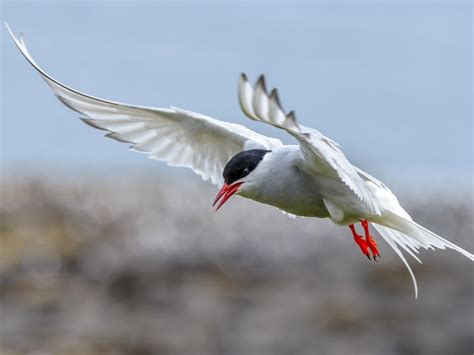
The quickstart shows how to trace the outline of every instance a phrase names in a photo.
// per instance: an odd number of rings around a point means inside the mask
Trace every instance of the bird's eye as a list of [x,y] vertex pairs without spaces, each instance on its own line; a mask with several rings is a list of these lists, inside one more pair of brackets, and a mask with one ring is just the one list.
[[243,173],[243,175],[248,175],[250,171],[249,172],[249,168],[245,167],[247,168],[244,168]]

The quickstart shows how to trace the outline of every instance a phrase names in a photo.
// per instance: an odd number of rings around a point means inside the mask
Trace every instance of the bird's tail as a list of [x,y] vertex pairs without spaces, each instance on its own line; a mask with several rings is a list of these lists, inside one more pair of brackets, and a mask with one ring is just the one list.
[[432,232],[411,220],[392,214],[389,218],[385,218],[381,221],[373,222],[374,227],[385,240],[394,250],[406,266],[412,278],[415,291],[415,299],[418,295],[418,291],[416,279],[414,274],[403,254],[400,248],[407,252],[416,260],[421,263],[421,260],[415,255],[419,253],[419,248],[430,249],[438,248],[443,249],[448,248],[457,251],[471,260],[474,260],[474,255],[451,242]]

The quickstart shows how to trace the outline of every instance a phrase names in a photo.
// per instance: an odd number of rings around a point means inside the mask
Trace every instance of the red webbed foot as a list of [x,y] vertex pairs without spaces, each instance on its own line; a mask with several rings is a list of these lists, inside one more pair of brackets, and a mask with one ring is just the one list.
[[372,254],[375,261],[377,261],[376,257],[381,257],[377,247],[377,244],[371,235],[369,231],[369,225],[367,220],[361,220],[361,223],[364,229],[365,233],[366,243]]
[[356,232],[355,227],[352,223],[349,227],[350,228],[352,232],[354,237],[354,241],[357,243],[360,248],[363,254],[366,255],[369,260],[370,260],[370,255],[368,250],[369,246],[367,242],[363,238],[363,237]]

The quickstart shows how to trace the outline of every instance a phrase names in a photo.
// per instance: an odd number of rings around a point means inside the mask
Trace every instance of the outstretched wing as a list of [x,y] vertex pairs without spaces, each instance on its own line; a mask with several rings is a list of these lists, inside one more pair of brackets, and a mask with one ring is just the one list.
[[260,76],[254,88],[248,81],[246,76],[242,73],[239,88],[239,102],[244,113],[251,119],[269,124],[286,131],[298,140],[308,171],[340,179],[368,206],[373,213],[380,214],[380,208],[377,201],[367,188],[364,181],[340,149],[338,144],[318,131],[298,124],[294,112],[285,113],[281,105],[277,89],[273,89],[268,95],[264,75]]
[[86,116],[82,120],[89,125],[109,132],[106,136],[115,140],[131,144],[131,150],[148,154],[150,158],[164,161],[173,166],[186,167],[190,168],[205,180],[211,180],[212,184],[223,185],[222,171],[227,161],[234,155],[243,150],[254,148],[271,149],[282,144],[280,140],[261,135],[240,125],[222,121],[197,113],[173,107],[169,108],[157,108],[129,105],[102,99],[87,95],[70,88],[51,77],[37,65],[29,53],[22,37],[18,39],[14,36],[9,26],[5,23],[8,30],[18,48],[31,65],[38,71],[46,82],[53,90],[58,99],[69,108]]

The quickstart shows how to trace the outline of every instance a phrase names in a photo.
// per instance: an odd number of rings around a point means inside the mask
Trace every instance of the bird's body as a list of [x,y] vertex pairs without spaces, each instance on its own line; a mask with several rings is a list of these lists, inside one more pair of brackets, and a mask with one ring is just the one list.
[[[293,111],[287,113],[283,110],[276,88],[268,94],[263,75],[253,88],[242,73],[239,88],[239,101],[243,112],[251,119],[262,122],[283,130],[296,139],[299,145],[284,145],[280,140],[262,135],[240,125],[219,120],[197,113],[173,107],[167,108],[156,108],[123,104],[90,96],[68,87],[50,76],[37,65],[29,53],[22,38],[17,39],[6,25],[18,48],[31,65],[37,70],[63,104],[82,115],[82,120],[92,127],[107,131],[107,137],[131,144],[131,150],[148,154],[151,158],[165,161],[170,165],[190,168],[204,179],[222,187],[214,202],[218,209],[234,194],[276,207],[292,215],[310,217],[329,218],[338,225],[349,225],[355,241],[368,258],[380,256],[377,246],[369,231],[369,221],[400,257],[410,272],[416,289],[416,280],[400,249],[404,250],[419,261],[415,254],[421,248],[452,248],[474,261],[474,255],[415,223],[401,206],[393,193],[381,182],[350,163],[337,143],[314,129],[302,126],[297,122]],[[365,239],[356,232],[354,224],[360,221],[364,229]]]
[[313,174],[305,169],[305,163],[298,145],[284,145],[266,154],[259,165],[259,169],[254,172],[236,194],[247,198],[276,207],[286,212],[297,216],[326,218],[331,216],[325,204],[324,199],[344,209],[344,217],[340,220],[334,220],[335,223],[346,225],[355,222],[371,214],[367,208],[340,179],[329,177],[319,174]]

